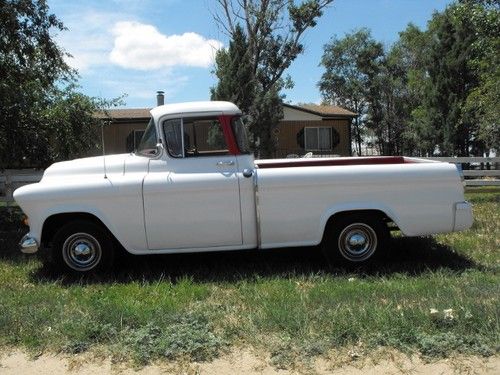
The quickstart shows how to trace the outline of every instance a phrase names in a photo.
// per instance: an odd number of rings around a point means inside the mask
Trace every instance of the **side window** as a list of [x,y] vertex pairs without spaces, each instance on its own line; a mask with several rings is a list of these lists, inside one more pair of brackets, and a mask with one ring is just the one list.
[[216,117],[210,117],[208,118],[189,118],[168,120],[163,123],[163,128],[169,154],[174,157],[198,157],[230,154],[225,139],[221,123]]
[[151,119],[144,132],[137,148],[137,153],[143,155],[154,155],[157,151],[156,147],[157,141],[156,129],[155,124],[153,119]]
[[143,130],[132,130],[129,134],[126,139],[126,151],[128,152],[132,152],[136,151],[145,131]]

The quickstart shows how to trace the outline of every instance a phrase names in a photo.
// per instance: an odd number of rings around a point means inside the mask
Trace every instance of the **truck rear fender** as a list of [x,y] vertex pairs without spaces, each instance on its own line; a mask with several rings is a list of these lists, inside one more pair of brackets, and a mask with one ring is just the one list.
[[349,204],[336,205],[332,207],[325,211],[321,218],[320,225],[320,232],[318,238],[322,239],[324,235],[325,231],[330,223],[337,217],[342,214],[354,212],[378,214],[381,218],[395,223],[399,228],[399,219],[395,213],[388,207],[383,205],[371,204],[367,204],[351,203]]

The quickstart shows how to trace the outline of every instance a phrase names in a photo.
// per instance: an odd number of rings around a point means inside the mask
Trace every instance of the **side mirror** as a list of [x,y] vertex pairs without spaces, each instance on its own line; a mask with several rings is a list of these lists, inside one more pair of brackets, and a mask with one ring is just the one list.
[[148,154],[151,155],[160,155],[162,152],[164,148],[163,149],[163,145],[160,141],[159,143],[157,143],[154,149],[149,150]]
[[158,155],[162,152],[163,148],[163,144],[161,143],[157,143],[154,148],[143,149],[140,153],[143,155],[152,156]]

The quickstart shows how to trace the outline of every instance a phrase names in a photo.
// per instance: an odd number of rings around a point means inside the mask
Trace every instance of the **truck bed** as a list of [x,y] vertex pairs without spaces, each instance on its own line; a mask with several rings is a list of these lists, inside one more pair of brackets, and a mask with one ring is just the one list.
[[270,168],[310,167],[319,166],[338,166],[361,165],[395,164],[404,164],[413,163],[428,162],[430,161],[415,158],[411,158],[400,156],[376,156],[374,157],[351,157],[329,158],[307,158],[285,159],[256,160],[255,163],[259,169]]

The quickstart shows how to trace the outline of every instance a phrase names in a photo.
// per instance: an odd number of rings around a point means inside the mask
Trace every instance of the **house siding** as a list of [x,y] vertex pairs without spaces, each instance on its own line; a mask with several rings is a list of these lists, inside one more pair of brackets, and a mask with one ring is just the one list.
[[107,154],[116,154],[123,153],[127,152],[126,148],[126,144],[127,136],[134,130],[144,130],[146,127],[149,120],[138,120],[134,122],[115,122],[105,126],[104,131],[105,149]]

